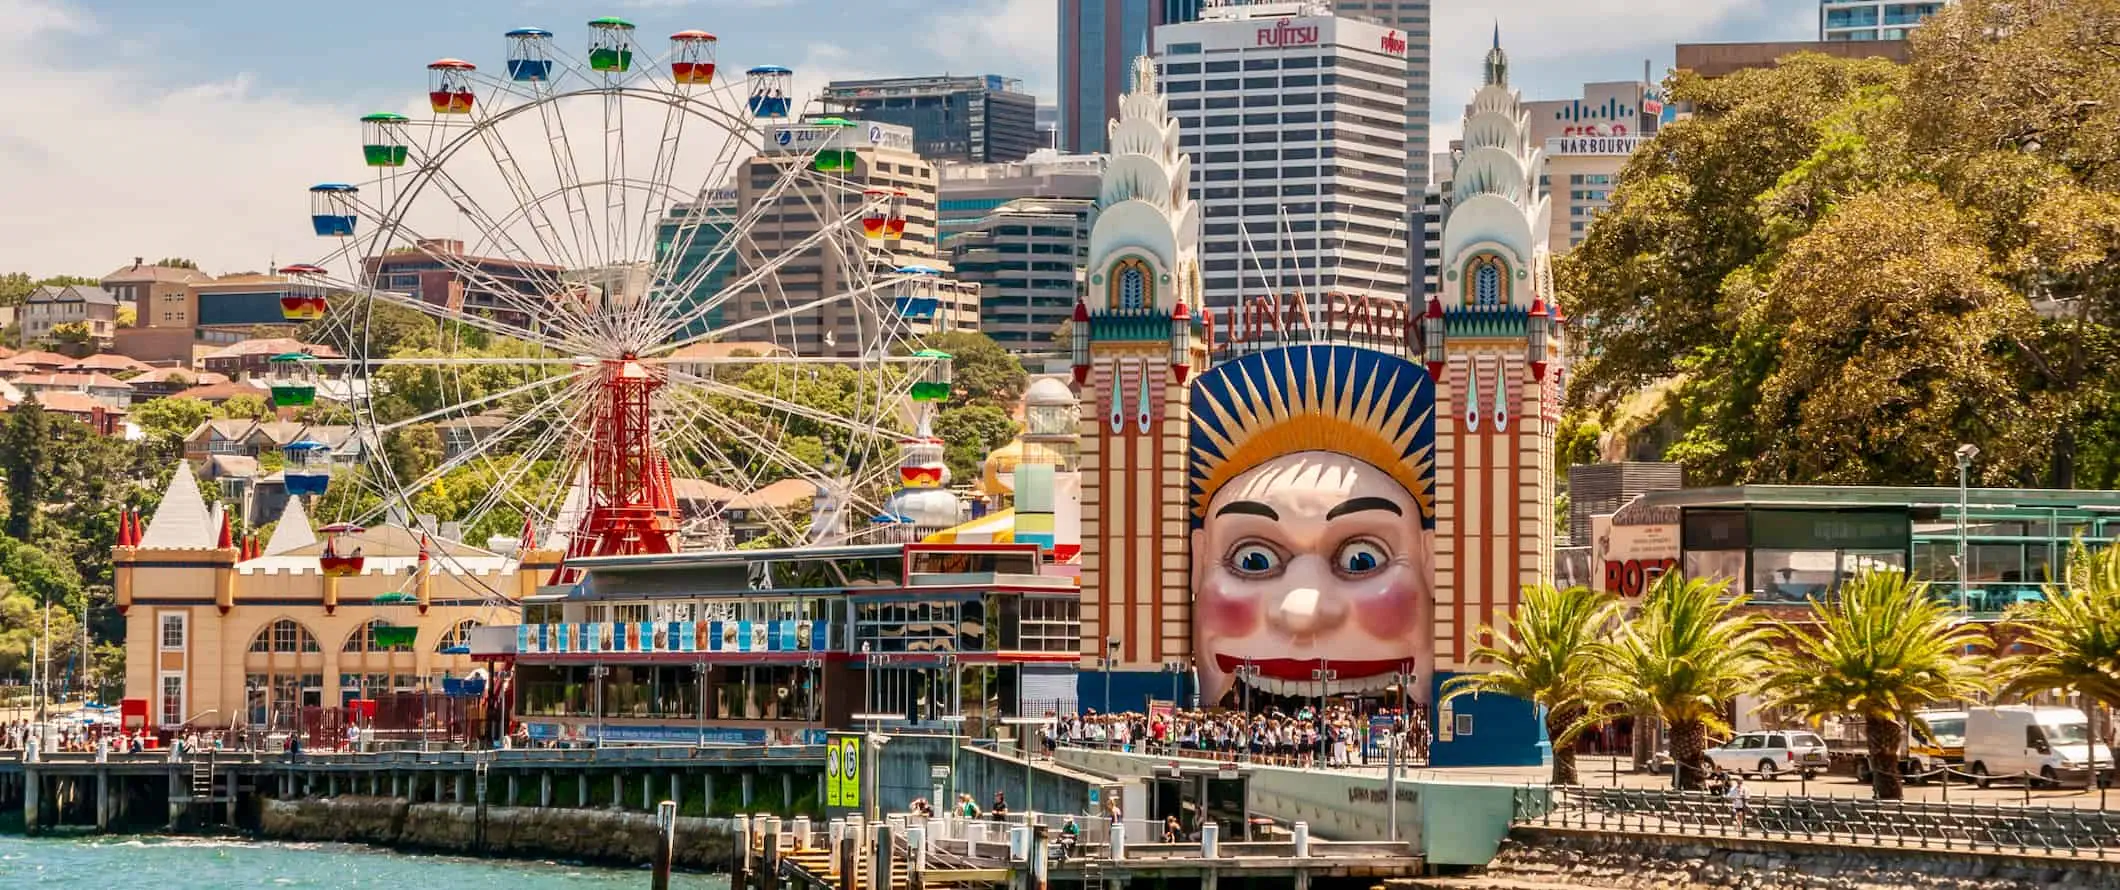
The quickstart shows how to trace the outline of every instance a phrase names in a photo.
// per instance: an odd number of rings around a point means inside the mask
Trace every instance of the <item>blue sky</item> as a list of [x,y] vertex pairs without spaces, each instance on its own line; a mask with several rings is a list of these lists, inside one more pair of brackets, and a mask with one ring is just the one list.
[[[209,5],[127,0],[0,0],[9,28],[0,39],[0,194],[0,271],[99,274],[137,255],[192,255],[213,271],[255,266],[296,249],[259,216],[300,212],[295,195],[343,132],[347,115],[401,104],[425,89],[424,63],[445,55],[497,63],[504,29],[535,24],[578,44],[591,16],[624,15],[654,37],[689,27],[719,33],[724,66],[777,63],[797,68],[804,88],[836,76],[991,72],[1021,78],[1044,98],[1054,91],[1055,0],[711,0],[628,0],[588,4],[550,0],[363,0],[359,2],[224,0]],[[1569,97],[1581,82],[1637,77],[1647,59],[1660,77],[1677,42],[1811,38],[1817,7],[1802,0],[1526,0],[1481,4],[1438,0],[1434,36],[1437,134],[1447,138],[1475,81],[1491,28],[1499,20],[1517,84],[1529,98]]]

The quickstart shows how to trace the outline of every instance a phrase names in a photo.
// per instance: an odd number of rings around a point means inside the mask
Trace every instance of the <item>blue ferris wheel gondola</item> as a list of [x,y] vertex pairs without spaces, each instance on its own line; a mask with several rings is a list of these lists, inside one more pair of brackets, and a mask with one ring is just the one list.
[[933,266],[909,265],[897,268],[897,274],[915,277],[902,286],[901,293],[894,300],[894,310],[901,318],[914,319],[932,319],[939,310],[940,301],[934,292],[934,286],[931,280],[940,277],[941,271]]
[[792,86],[792,69],[781,66],[756,66],[745,71],[750,85],[748,106],[755,118],[788,118],[791,108],[791,101],[788,94]]
[[341,183],[326,183],[310,187],[312,203],[312,221],[315,234],[321,237],[348,237],[354,233],[358,218],[356,203],[357,187]]
[[314,440],[301,440],[284,446],[285,464],[283,477],[287,494],[292,497],[322,495],[328,491],[330,476],[330,447]]
[[540,28],[517,28],[504,33],[509,45],[507,54],[506,69],[510,79],[519,82],[545,82],[550,80],[553,65],[550,49],[553,32]]

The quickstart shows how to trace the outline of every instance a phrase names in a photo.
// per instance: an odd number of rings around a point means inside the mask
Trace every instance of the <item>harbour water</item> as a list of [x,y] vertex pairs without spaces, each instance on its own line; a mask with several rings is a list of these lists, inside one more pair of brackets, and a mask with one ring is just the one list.
[[[401,854],[358,845],[262,843],[233,839],[203,839],[164,837],[31,838],[0,835],[0,888],[149,886],[164,890],[221,888],[385,888],[433,887],[454,890],[612,890],[648,887],[650,875],[644,870],[615,870],[546,862],[522,862]],[[678,874],[671,881],[672,890],[728,890],[725,877]]]

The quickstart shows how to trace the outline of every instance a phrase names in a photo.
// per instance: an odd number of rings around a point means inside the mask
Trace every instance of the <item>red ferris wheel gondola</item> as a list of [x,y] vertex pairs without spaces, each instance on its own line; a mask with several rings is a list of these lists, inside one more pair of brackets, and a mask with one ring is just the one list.
[[429,64],[430,78],[429,100],[432,111],[437,114],[470,114],[476,98],[469,75],[477,68],[472,63],[456,59],[441,59]]

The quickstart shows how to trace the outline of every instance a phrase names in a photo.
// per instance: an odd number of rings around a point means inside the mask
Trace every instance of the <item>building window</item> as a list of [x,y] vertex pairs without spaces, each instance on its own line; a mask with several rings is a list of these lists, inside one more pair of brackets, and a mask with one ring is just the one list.
[[1506,268],[1499,257],[1489,255],[1477,257],[1468,265],[1465,304],[1481,306],[1500,306],[1508,303]]
[[182,651],[185,647],[187,614],[180,612],[171,612],[160,615],[160,651]]
[[184,677],[182,673],[161,673],[160,678],[160,699],[159,708],[161,725],[176,726],[185,722]]
[[249,650],[254,653],[315,653],[321,650],[314,636],[298,622],[282,618],[257,634]]
[[1111,308],[1124,310],[1145,308],[1153,302],[1153,296],[1149,281],[1149,269],[1144,261],[1138,258],[1126,258],[1113,267],[1108,304]]
[[[442,653],[453,647],[468,647],[472,629],[481,626],[477,620],[465,619],[457,624],[443,635],[436,648],[437,653]],[[640,615],[637,620],[642,621],[648,620],[646,615]],[[647,607],[641,606],[643,612]]]

